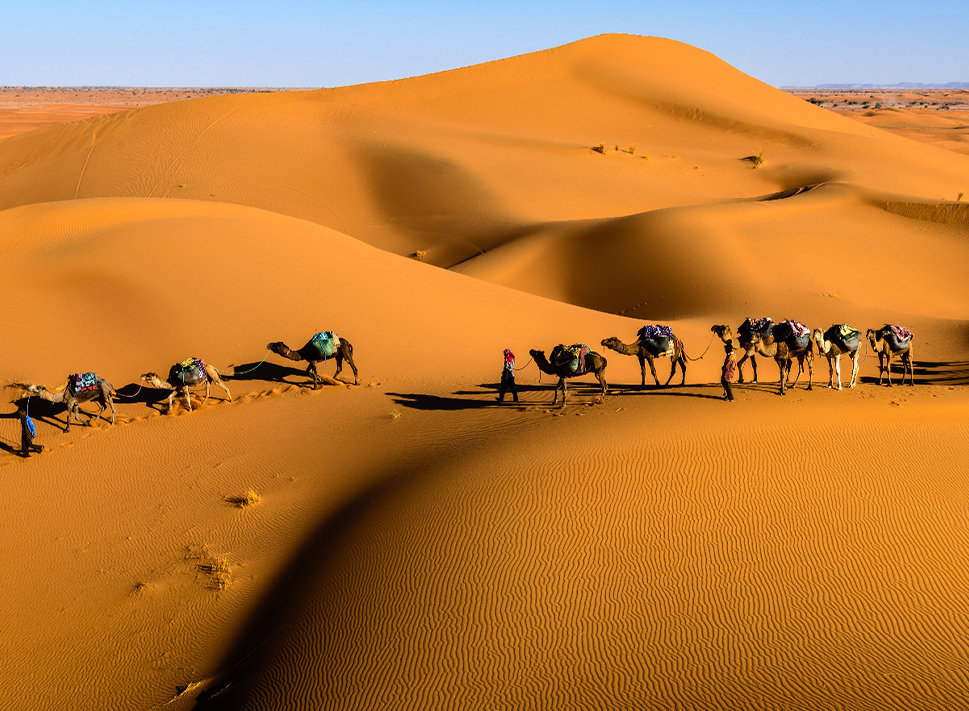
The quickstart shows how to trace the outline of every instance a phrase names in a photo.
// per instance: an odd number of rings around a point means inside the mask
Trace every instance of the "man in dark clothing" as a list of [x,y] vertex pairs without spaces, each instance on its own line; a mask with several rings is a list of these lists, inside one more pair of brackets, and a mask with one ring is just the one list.
[[518,398],[517,389],[515,381],[515,356],[507,347],[504,351],[504,361],[499,390],[499,394],[497,398],[497,402],[503,402],[506,392],[510,392],[513,397],[514,402],[518,402]]
[[18,414],[20,418],[22,430],[21,445],[21,455],[25,458],[29,457],[31,452],[42,452],[44,448],[42,445],[34,444],[33,441],[36,436],[36,430],[34,424],[27,411],[26,405],[22,404],[18,406]]
[[730,383],[734,381],[736,377],[737,365],[733,349],[732,342],[725,344],[725,350],[726,356],[722,368],[722,372],[721,383],[724,389],[724,399],[730,402],[735,402]]

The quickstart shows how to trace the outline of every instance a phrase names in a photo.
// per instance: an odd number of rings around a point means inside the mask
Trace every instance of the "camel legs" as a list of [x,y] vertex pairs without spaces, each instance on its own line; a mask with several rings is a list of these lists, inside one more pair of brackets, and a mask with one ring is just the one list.
[[743,374],[743,365],[749,357],[754,371],[754,378],[752,382],[757,383],[756,368],[756,361],[749,351],[745,351],[742,357],[737,361],[738,373],[738,383],[741,384],[745,382]]
[[190,389],[186,386],[182,386],[182,393],[185,399],[187,409],[190,413],[192,411],[192,407]]
[[333,379],[337,379],[343,367],[344,359],[350,367],[354,375],[354,385],[358,385],[358,370],[354,362],[352,354],[352,348],[350,348],[348,343],[341,343],[341,347],[337,351],[335,355],[336,361],[336,370]]
[[[837,388],[840,392],[842,389],[841,372],[840,363],[841,359],[840,355],[835,357],[834,361],[835,361],[836,372],[837,374],[838,386]],[[830,360],[829,362],[829,369],[830,367]]]
[[[885,368],[887,375],[888,387],[892,387],[891,374],[891,368],[892,354],[890,350],[885,352]],[[904,371],[903,376],[904,378]]]
[[553,398],[552,407],[557,403],[559,388],[562,392],[562,399],[563,401],[561,407],[564,408],[566,403],[566,379],[561,377],[555,387],[553,393]]
[[314,390],[318,387],[319,377],[317,371],[315,362],[310,361],[308,366],[306,370],[307,374],[311,376],[313,381],[312,386]]
[[[828,388],[833,388],[833,380],[834,372],[832,360],[836,360],[830,356],[826,356],[827,360],[829,369],[829,381]],[[840,369],[839,371],[839,386],[840,384]]]
[[[906,351],[903,361],[907,366],[909,370],[910,380],[910,386],[914,386],[914,361],[912,353],[911,345]],[[904,383],[904,369],[903,371],[902,385]]]
[[790,361],[776,360],[780,371],[780,395],[786,395],[786,383],[791,364]]
[[601,401],[604,402],[606,395],[608,391],[607,385],[604,374],[604,369],[596,372],[596,376],[602,388]]
[[644,354],[645,360],[648,362],[650,370],[655,382],[656,386],[659,386],[659,383],[652,357],[651,358],[648,354]]
[[645,389],[645,358],[641,351],[637,356],[638,358],[641,369],[641,389]]
[[851,355],[852,359],[852,372],[851,379],[848,386],[850,388],[855,387],[857,375],[860,367],[860,356],[861,350],[860,348]]

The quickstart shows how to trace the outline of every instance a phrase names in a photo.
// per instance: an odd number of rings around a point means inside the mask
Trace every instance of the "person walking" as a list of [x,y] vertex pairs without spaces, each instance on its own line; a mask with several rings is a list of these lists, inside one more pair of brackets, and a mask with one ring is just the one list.
[[25,458],[29,457],[31,452],[42,452],[44,448],[43,445],[34,444],[33,441],[36,436],[36,429],[34,424],[28,413],[26,404],[22,403],[18,405],[18,415],[20,419],[22,431],[21,442],[21,456]]
[[504,360],[497,401],[503,403],[506,392],[510,392],[513,397],[513,402],[518,402],[518,395],[515,380],[515,355],[508,348],[504,349]]
[[732,392],[731,383],[736,379],[737,365],[732,343],[732,341],[724,345],[726,356],[723,363],[722,370],[721,383],[724,389],[724,394],[723,399],[729,402],[734,402],[735,399]]

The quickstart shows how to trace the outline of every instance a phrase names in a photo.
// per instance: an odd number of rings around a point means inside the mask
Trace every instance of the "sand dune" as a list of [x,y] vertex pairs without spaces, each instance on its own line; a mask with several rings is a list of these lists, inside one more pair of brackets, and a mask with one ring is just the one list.
[[[1,708],[203,708],[955,708],[966,695],[966,551],[962,543],[967,418],[967,208],[954,198],[969,181],[967,159],[837,117],[745,76],[705,52],[668,40],[607,35],[536,54],[425,77],[324,91],[217,97],[154,106],[25,133],[0,142],[0,295],[10,307],[0,325],[0,380],[60,385],[71,372],[94,369],[120,392],[117,422],[63,431],[64,410],[30,398],[44,453],[22,461],[13,406],[0,415],[0,490],[9,506],[0,523]],[[761,359],[760,384],[743,386],[734,406],[719,400],[722,351],[709,326],[766,314],[822,327],[847,321],[861,328],[901,322],[916,331],[916,387],[878,388],[875,355],[864,355],[860,387],[841,392],[798,386],[782,399],[776,392],[777,366]],[[638,361],[597,346],[608,335],[631,341],[643,321],[670,323],[691,355],[685,388],[641,388]],[[315,331],[333,329],[353,343],[361,384],[308,389],[303,365],[266,352],[269,340],[300,347]],[[602,403],[590,377],[572,385],[569,408],[550,410],[551,386],[527,353],[580,341],[604,351],[611,393]],[[167,391],[139,387],[139,375],[196,355],[222,369],[233,396],[166,411]],[[494,400],[503,347],[517,352],[521,403],[498,405]],[[827,366],[817,358],[813,382],[827,382]],[[261,501],[239,506],[249,488]]]

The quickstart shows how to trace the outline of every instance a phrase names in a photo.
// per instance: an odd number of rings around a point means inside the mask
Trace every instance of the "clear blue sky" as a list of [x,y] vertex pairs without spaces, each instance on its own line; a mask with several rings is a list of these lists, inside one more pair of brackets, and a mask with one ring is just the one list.
[[548,1],[502,0],[312,2],[305,0],[270,2],[207,0],[26,0],[5,3],[0,51],[0,85],[253,86],[326,87],[397,78],[438,71],[548,48],[607,31],[669,37],[706,49],[745,72],[776,86],[807,86],[830,82],[927,82],[969,81],[969,3],[943,0],[898,4],[885,1],[739,2],[623,0]]

